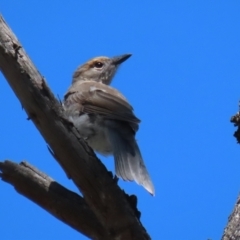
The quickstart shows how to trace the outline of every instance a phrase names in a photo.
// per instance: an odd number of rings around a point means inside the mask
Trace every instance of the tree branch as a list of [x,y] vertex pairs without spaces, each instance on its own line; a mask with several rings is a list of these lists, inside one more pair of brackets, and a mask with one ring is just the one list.
[[8,161],[0,162],[0,176],[2,180],[14,186],[17,192],[31,200],[57,218],[88,237],[92,239],[105,239],[107,234],[85,202],[84,199],[74,192],[68,190],[55,181],[26,162],[22,162],[19,164],[6,160]]
[[[227,225],[224,231],[222,238],[222,240],[236,240],[240,239],[240,223],[239,219],[240,213],[240,196],[239,196],[235,205],[233,211],[230,216],[229,216]],[[231,117],[230,122],[232,122],[237,129],[234,134],[235,139],[236,137],[237,143],[240,143],[240,112],[238,112],[233,116]]]
[[240,112],[238,112],[233,116],[231,117],[230,122],[231,122],[235,125],[233,126],[237,126],[238,127],[234,134],[235,139],[236,137],[237,143],[240,143]]
[[222,240],[239,240],[240,238],[240,223],[239,219],[240,213],[240,196],[239,196],[235,205],[234,209],[232,213],[229,217],[228,219],[228,223],[225,229],[224,228],[224,233],[222,237]]
[[91,209],[100,223],[109,235],[109,239],[139,239],[150,239],[150,238],[134,213],[123,192],[117,185],[115,181],[111,178],[105,167],[96,157],[94,153],[80,137],[74,127],[64,118],[64,114],[61,106],[49,89],[45,81],[22,48],[20,43],[5,22],[0,16],[0,69],[15,93],[28,115],[40,132],[52,150],[57,160],[82,193],[87,204]]

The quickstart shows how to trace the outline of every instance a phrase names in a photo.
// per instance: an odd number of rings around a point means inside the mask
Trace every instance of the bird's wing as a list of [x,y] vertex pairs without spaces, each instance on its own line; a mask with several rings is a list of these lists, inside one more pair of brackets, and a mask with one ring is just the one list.
[[100,114],[110,119],[114,119],[136,124],[136,125],[141,121],[134,115],[132,106],[128,103],[124,96],[120,94],[117,90],[107,85],[101,83],[95,82],[83,82],[71,90],[72,94],[66,94],[67,98],[71,98],[69,102],[77,101],[81,102],[82,110],[80,111],[87,113]]

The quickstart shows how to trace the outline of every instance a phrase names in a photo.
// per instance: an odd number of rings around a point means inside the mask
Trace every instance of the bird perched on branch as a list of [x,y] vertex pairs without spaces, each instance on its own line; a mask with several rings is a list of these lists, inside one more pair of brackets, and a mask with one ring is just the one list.
[[115,162],[115,169],[116,175],[124,180],[135,181],[146,189],[150,194],[154,195],[154,187],[142,158],[139,148],[135,139],[135,134],[141,121],[134,115],[132,107],[121,93],[115,89],[109,86],[119,66],[131,56],[131,54],[126,54],[120,56],[111,58],[105,57],[97,57],[90,60],[81,66],[77,68],[73,76],[72,84],[65,95],[63,104],[66,116],[75,126],[78,130],[80,134],[95,151],[104,155],[113,155]]

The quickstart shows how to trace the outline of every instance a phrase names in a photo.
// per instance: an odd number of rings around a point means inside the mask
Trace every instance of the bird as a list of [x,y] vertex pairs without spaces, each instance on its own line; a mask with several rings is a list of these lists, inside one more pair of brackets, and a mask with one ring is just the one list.
[[132,54],[124,54],[119,56],[109,57],[102,56],[91,59],[77,68],[73,75],[72,84],[64,96],[63,105],[65,115],[73,124],[77,129],[80,135],[88,144],[93,150],[105,156],[114,155],[115,171],[116,176],[121,178],[126,181],[134,181],[138,184],[143,186],[151,195],[155,195],[154,187],[149,174],[143,160],[139,147],[135,138],[136,133],[139,127],[140,120],[133,114],[133,108],[128,102],[126,98],[116,89],[110,86],[114,76],[118,70],[119,66],[129,58]]

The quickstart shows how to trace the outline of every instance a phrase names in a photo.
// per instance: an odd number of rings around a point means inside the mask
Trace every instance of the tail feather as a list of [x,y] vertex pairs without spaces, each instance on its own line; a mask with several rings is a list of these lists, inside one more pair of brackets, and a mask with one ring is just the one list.
[[109,133],[110,139],[112,143],[114,154],[115,165],[115,169],[116,175],[127,181],[136,181],[138,184],[143,186],[150,194],[154,195],[155,193],[154,187],[142,158],[139,148],[134,137],[134,136],[129,137],[126,139],[120,134],[116,132],[111,130]]
[[133,181],[132,175],[130,171],[129,173],[130,167],[127,161],[126,164],[123,157],[121,154],[117,154],[120,153],[122,151],[121,146],[118,144],[114,144],[114,153],[117,153],[115,154],[114,155],[115,165],[115,169],[116,175],[127,181]]

